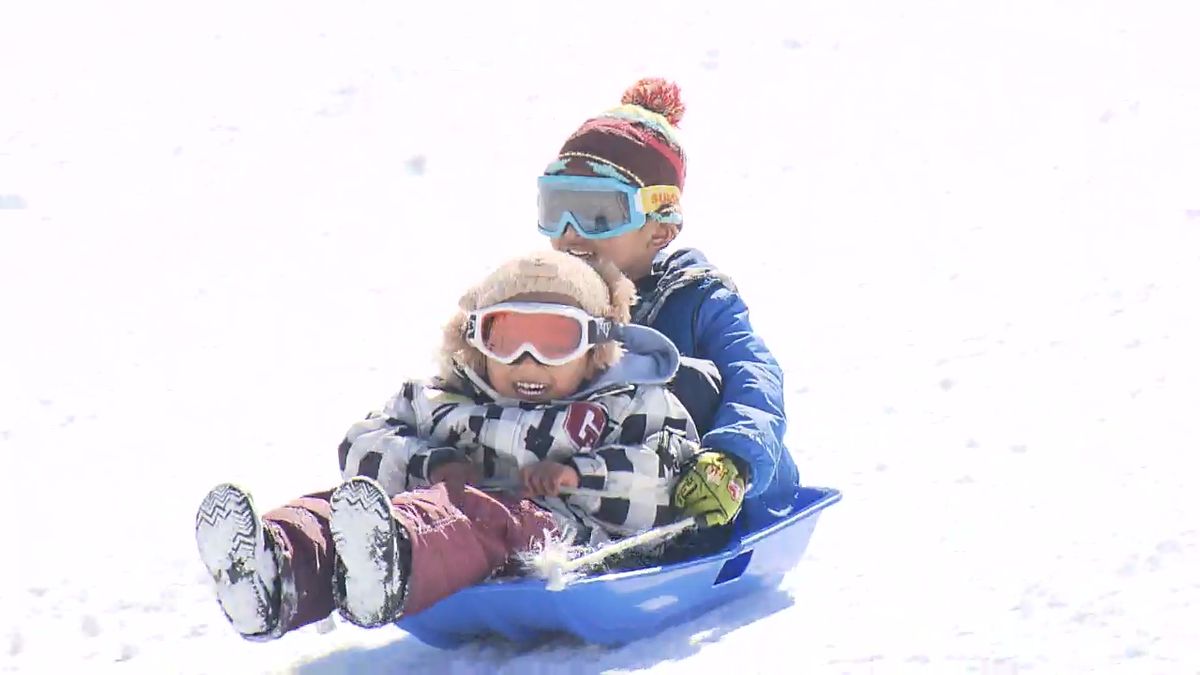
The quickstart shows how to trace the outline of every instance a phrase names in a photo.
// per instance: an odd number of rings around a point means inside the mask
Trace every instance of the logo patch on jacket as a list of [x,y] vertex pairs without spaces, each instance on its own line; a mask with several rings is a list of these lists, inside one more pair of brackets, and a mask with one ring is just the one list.
[[592,447],[599,441],[607,423],[607,415],[604,408],[599,403],[578,401],[570,404],[567,408],[564,423],[564,427],[568,437],[577,449],[581,450]]

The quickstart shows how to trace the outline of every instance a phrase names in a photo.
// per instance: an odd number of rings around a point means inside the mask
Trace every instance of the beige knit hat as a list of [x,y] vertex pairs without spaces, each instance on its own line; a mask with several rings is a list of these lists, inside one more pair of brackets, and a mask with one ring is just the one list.
[[[469,312],[493,305],[527,293],[554,293],[571,297],[588,314],[623,324],[630,322],[630,310],[636,298],[635,287],[614,265],[606,261],[589,261],[555,250],[540,250],[534,253],[506,261],[462,296],[459,302],[460,309],[445,327],[440,355],[440,374],[449,384],[462,385],[455,365],[469,368],[482,377],[486,372],[486,357],[467,343],[464,333]],[[596,346],[591,353],[593,365],[600,369],[609,367],[620,358],[621,350],[617,343],[611,342]]]

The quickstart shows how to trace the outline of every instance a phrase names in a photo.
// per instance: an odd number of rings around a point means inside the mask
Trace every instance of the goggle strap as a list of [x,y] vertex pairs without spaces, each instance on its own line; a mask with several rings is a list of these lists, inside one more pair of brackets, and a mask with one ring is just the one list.
[[638,205],[643,213],[652,214],[663,208],[678,208],[681,196],[681,192],[678,187],[669,185],[653,185],[640,188],[637,192]]
[[588,322],[588,342],[593,345],[614,340],[617,326],[611,320],[605,319],[593,319]]
[[647,214],[647,217],[661,223],[675,224],[677,225],[682,224],[682,217],[678,212],[672,211],[673,212],[666,213],[654,212]]

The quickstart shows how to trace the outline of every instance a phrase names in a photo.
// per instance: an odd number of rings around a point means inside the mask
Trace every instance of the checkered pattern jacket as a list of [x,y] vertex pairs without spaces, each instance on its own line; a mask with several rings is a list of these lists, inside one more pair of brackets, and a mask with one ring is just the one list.
[[467,458],[480,468],[487,483],[516,485],[520,468],[545,459],[572,465],[580,473],[580,487],[604,491],[611,495],[537,499],[583,536],[598,527],[609,535],[623,536],[674,520],[669,498],[680,467],[698,451],[698,436],[694,424],[680,401],[662,384],[613,384],[584,394],[576,400],[539,404],[509,402],[502,406],[484,391],[456,391],[438,382],[410,381],[381,409],[352,426],[339,448],[339,458],[344,478],[362,474],[377,479],[390,494],[429,484],[428,477],[441,463]]

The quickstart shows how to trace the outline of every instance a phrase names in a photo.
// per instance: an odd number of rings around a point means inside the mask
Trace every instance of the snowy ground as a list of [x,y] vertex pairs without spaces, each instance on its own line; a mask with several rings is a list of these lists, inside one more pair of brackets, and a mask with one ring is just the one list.
[[[341,3],[321,9],[302,3],[15,2],[0,11],[0,469],[6,485],[0,569],[0,672],[234,673],[463,672],[782,672],[761,655],[778,649],[791,673],[1200,673],[1200,499],[1196,499],[1200,346],[1200,12],[1188,3],[861,3],[641,3],[624,15],[607,3]],[[194,507],[214,482],[240,480],[267,506],[335,481],[334,447],[347,425],[388,397],[402,377],[428,372],[438,328],[461,290],[499,256],[546,245],[534,232],[532,181],[570,131],[644,74],[673,76],[684,86],[690,173],[683,244],[699,246],[737,280],[788,374],[789,442],[807,482],[841,488],[847,497],[823,516],[808,556],[781,588],[619,650],[556,642],[526,653],[499,642],[440,653],[395,630],[361,631],[338,621],[266,645],[236,638],[212,600],[190,536]]]

